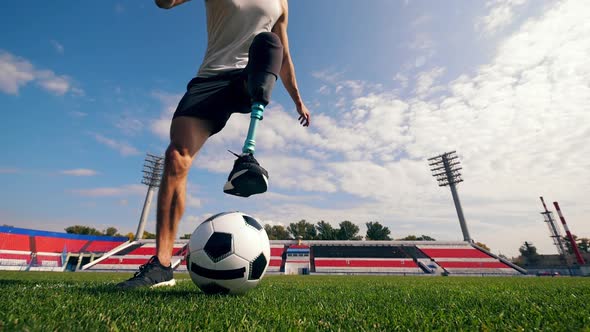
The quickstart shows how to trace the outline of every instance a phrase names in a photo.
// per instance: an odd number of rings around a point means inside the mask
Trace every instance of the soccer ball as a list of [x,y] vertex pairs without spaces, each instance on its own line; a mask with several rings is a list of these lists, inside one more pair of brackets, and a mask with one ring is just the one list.
[[187,268],[192,280],[205,294],[242,294],[255,287],[263,277],[270,261],[270,245],[268,237],[262,225],[254,218],[240,212],[224,212],[210,217],[198,226],[190,237],[188,252],[186,260]]

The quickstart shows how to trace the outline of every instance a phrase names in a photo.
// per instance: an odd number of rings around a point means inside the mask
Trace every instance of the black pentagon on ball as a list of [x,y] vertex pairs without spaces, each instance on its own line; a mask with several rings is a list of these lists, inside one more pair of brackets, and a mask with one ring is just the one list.
[[260,279],[265,269],[267,264],[267,260],[263,253],[261,253],[254,261],[250,263],[250,269],[249,280],[256,280]]
[[198,287],[206,294],[211,294],[209,295],[218,294],[229,294],[230,290],[226,288],[215,283],[209,283],[211,284],[202,285]]
[[243,215],[243,217],[246,223],[251,226],[257,229],[257,230],[261,230],[263,228],[258,221],[251,217],[246,215]]
[[210,257],[212,261],[217,262],[229,256],[232,252],[232,235],[227,233],[214,232],[207,241],[204,247],[204,250],[209,257]]
[[244,277],[246,271],[245,267],[235,269],[223,270],[209,269],[199,265],[195,263],[191,263],[190,267],[190,271],[202,277],[210,279],[219,280],[225,280],[240,279]]

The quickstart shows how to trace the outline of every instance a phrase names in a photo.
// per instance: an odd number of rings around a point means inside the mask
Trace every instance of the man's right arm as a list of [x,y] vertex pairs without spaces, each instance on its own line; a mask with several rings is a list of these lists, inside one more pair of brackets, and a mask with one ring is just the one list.
[[189,1],[191,0],[155,0],[156,5],[160,8],[165,9],[170,9],[174,7]]

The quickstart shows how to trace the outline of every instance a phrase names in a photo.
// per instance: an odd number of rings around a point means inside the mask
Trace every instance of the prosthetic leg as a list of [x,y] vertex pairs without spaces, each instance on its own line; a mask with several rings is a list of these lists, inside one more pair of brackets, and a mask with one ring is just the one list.
[[266,192],[268,187],[268,173],[257,161],[254,157],[256,142],[255,138],[258,125],[263,118],[263,113],[270,100],[271,94],[278,76],[282,60],[282,46],[278,37],[272,33],[262,33],[256,36],[250,48],[250,61],[246,69],[247,75],[247,87],[252,103],[249,130],[240,155],[235,154],[237,158],[224,186],[225,193],[237,196],[245,197]]

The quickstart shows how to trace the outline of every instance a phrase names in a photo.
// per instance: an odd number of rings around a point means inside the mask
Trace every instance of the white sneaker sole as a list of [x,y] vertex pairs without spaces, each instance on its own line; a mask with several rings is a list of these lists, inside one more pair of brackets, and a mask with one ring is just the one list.
[[149,288],[154,288],[166,286],[174,286],[176,285],[176,281],[175,279],[171,279],[171,280],[164,282],[159,283],[152,286]]

